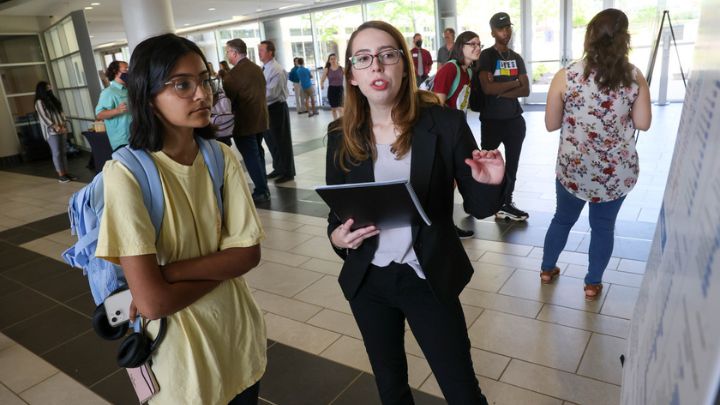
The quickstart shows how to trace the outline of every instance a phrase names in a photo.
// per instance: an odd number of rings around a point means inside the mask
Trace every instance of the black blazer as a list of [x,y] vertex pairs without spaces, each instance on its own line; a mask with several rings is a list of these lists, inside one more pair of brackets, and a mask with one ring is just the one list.
[[[453,302],[471,278],[473,269],[464,249],[455,231],[452,215],[454,185],[455,180],[464,199],[464,209],[476,218],[483,218],[494,214],[501,207],[505,181],[500,185],[489,185],[476,182],[471,176],[471,170],[463,160],[471,157],[472,151],[478,148],[464,115],[461,111],[439,106],[430,106],[423,109],[413,131],[410,181],[424,209],[432,222],[431,227],[423,223],[412,225],[413,247],[433,293],[442,302]],[[334,249],[344,262],[339,278],[339,282],[346,298],[350,300],[355,296],[373,259],[378,243],[378,237],[367,238],[357,250]],[[340,129],[329,133],[326,161],[326,184],[374,182],[374,165],[372,159],[365,160],[358,165],[347,164],[351,171],[344,173],[337,164],[336,151],[343,139]],[[335,213],[330,212],[328,219],[328,236],[341,224]]]

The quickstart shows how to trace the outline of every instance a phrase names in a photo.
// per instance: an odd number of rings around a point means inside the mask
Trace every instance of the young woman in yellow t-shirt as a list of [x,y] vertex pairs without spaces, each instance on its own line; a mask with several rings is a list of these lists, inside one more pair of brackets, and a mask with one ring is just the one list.
[[[260,379],[266,368],[266,337],[262,314],[252,297],[242,275],[258,265],[260,258],[260,242],[264,235],[240,164],[226,145],[221,145],[225,161],[223,196],[224,213],[220,214],[209,173],[194,137],[213,138],[213,129],[210,124],[212,93],[205,57],[193,42],[172,34],[166,34],[148,39],[139,44],[133,52],[128,84],[130,110],[132,115],[129,147],[148,150],[157,166],[162,181],[165,210],[160,233],[157,237],[142,199],[140,188],[131,173],[118,161],[109,162],[104,169],[105,208],[96,255],[121,264],[133,296],[133,304],[139,314],[148,319],[168,318],[166,336],[152,356],[152,367],[161,389],[150,404],[200,403],[205,404],[257,404]],[[150,335],[158,332],[149,327]]]

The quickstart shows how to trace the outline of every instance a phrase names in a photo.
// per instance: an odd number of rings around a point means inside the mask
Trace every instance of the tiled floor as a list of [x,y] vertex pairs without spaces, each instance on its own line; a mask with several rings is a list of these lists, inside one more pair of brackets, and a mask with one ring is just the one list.
[[[537,279],[544,235],[554,210],[554,161],[558,136],[544,132],[543,112],[536,107],[525,113],[528,130],[518,176],[516,203],[532,215],[525,225],[468,218],[456,208],[456,222],[476,231],[476,238],[462,241],[477,273],[460,297],[465,311],[475,368],[483,390],[493,404],[619,404],[621,376],[619,357],[625,350],[631,316],[642,278],[669,167],[681,105],[655,107],[653,129],[641,135],[638,145],[642,171],[637,187],[626,200],[617,223],[615,252],[603,279],[607,285],[599,301],[590,304],[583,300],[582,279],[586,270],[589,224],[584,216],[573,229],[566,250],[559,259],[563,274],[555,285],[541,286]],[[0,205],[0,404],[136,404],[125,373],[113,364],[117,343],[101,341],[90,329],[89,315],[94,308],[83,274],[59,262],[59,255],[71,242],[64,202],[82,183],[57,184],[49,162],[38,162],[0,172],[3,195]],[[262,404],[375,404],[379,402],[361,336],[337,283],[341,263],[330,247],[325,234],[327,209],[314,192],[313,186],[324,183],[324,130],[331,117],[324,111],[319,117],[292,116],[297,172],[296,181],[272,188],[272,199],[258,210],[267,234],[261,265],[246,276],[257,301],[265,312],[269,339],[269,366],[261,386]],[[418,404],[442,404],[440,390],[411,332],[406,337],[410,380]],[[84,157],[70,161],[74,171],[86,182],[91,178]],[[480,134],[476,115],[468,118],[474,132]]]

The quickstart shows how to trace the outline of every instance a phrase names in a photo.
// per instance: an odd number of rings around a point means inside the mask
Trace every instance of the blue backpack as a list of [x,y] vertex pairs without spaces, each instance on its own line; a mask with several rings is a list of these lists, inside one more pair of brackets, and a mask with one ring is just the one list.
[[[65,251],[62,256],[66,263],[74,267],[81,268],[88,279],[91,291],[96,305],[101,305],[107,296],[119,289],[126,288],[127,284],[121,267],[108,261],[95,257],[98,237],[104,206],[104,187],[103,174],[99,173],[92,182],[72,195],[69,201],[69,214],[72,234],[77,235],[79,241]],[[164,210],[164,203],[161,180],[156,166],[149,153],[143,150],[136,150],[126,146],[113,153],[113,158],[128,168],[138,182],[143,196],[144,204],[149,212],[151,220],[156,232],[156,241],[160,232]],[[195,137],[209,171],[213,183],[214,191],[221,215],[223,215],[222,193],[224,177],[224,157],[220,146],[216,141]]]

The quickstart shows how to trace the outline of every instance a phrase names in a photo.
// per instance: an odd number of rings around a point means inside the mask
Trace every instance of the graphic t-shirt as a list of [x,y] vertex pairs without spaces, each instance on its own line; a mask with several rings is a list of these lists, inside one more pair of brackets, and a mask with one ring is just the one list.
[[[494,47],[490,47],[482,52],[479,59],[480,74],[492,73],[494,82],[505,82],[517,80],[518,76],[527,74],[526,68],[522,57],[517,53],[509,49],[501,54]],[[523,111],[517,99],[513,99],[486,94],[484,106],[481,112],[481,119],[507,119],[514,118],[521,115]]]
[[[458,68],[457,64],[453,61],[445,64],[438,72],[435,77],[432,91],[436,93],[441,93],[446,95],[446,105],[451,108],[467,111],[468,105],[468,101],[470,93],[470,85],[471,79],[466,69]],[[449,94],[452,89],[452,85],[458,73],[458,69],[460,72],[460,80],[458,85],[453,94]]]

